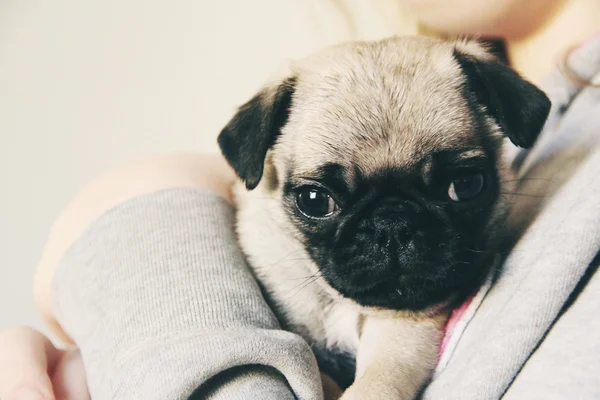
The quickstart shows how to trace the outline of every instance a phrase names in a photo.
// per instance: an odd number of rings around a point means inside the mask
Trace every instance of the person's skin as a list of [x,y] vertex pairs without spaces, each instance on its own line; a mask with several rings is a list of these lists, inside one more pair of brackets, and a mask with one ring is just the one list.
[[[577,46],[600,29],[600,0],[399,0],[422,21],[434,30],[455,34],[478,34],[506,39],[508,57],[515,68],[534,83],[538,82],[555,67],[558,59],[573,46]],[[50,299],[51,282],[61,256],[89,223],[111,207],[138,195],[172,187],[197,187],[212,190],[229,200],[234,174],[221,157],[204,155],[174,155],[167,157],[150,159],[121,168],[93,182],[81,191],[55,222],[39,266],[35,282],[35,298],[40,312],[53,333],[66,344],[73,345],[54,319]],[[85,400],[87,392],[81,359],[76,350],[59,351],[43,335],[28,328],[17,328],[0,334],[0,400],[67,399]]]
[[512,66],[526,78],[537,84],[554,69],[563,55],[573,47],[582,43],[600,29],[600,0],[438,0],[398,0],[405,8],[415,14],[422,23],[436,31],[448,34],[469,35],[479,35],[483,37],[504,39],[508,57]]

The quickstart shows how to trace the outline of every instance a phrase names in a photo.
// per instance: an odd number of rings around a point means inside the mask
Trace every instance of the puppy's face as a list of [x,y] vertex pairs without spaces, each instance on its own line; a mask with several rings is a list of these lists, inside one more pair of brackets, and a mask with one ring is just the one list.
[[269,86],[244,106],[218,137],[223,153],[250,190],[260,191],[262,198],[274,199],[284,217],[282,234],[297,236],[325,280],[336,291],[362,305],[398,309],[422,309],[472,289],[486,268],[475,260],[490,247],[497,235],[506,209],[503,193],[510,190],[499,152],[505,135],[524,148],[532,144],[544,123],[550,105],[546,95],[494,60],[473,43],[445,43],[422,38],[398,38],[377,42],[353,43],[332,48],[294,64],[288,78],[280,84]]

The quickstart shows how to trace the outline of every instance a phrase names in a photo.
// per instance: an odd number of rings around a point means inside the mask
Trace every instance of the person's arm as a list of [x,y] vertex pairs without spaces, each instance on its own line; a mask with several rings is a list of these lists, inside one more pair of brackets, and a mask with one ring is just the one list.
[[236,177],[226,162],[219,156],[209,155],[179,154],[152,158],[135,162],[118,168],[92,181],[80,191],[54,222],[37,270],[34,287],[35,300],[43,319],[57,337],[67,344],[72,344],[72,341],[57,322],[52,308],[51,289],[54,275],[64,254],[89,225],[108,210],[133,198],[161,190],[179,187],[192,187],[210,190],[227,201],[232,202],[230,190]]
[[[104,398],[185,399],[200,385],[194,394],[197,398],[318,399],[323,396],[316,363],[308,345],[298,336],[281,330],[244,261],[235,240],[229,191],[234,175],[220,157],[187,155],[153,159],[118,170],[91,184],[69,205],[54,226],[36,278],[36,300],[46,319],[57,334],[80,347],[92,398],[99,400]],[[26,356],[39,361],[46,352]],[[0,369],[6,360],[0,356]]]

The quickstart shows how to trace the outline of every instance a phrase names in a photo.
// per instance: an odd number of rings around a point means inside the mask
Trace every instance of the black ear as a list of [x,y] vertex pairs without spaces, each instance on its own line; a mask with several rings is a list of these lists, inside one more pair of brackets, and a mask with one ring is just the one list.
[[274,144],[283,126],[287,121],[291,104],[296,81],[295,78],[289,78],[281,84],[265,88],[250,100],[239,108],[235,115],[223,129],[218,137],[218,143],[224,156],[239,177],[246,185],[249,190],[254,189],[262,178],[266,153]]
[[466,77],[467,88],[478,103],[483,105],[515,145],[525,148],[531,147],[545,124],[551,105],[550,101],[544,92],[521,77],[516,71],[496,60],[491,59],[481,60],[471,55],[465,54],[455,49],[454,56]]

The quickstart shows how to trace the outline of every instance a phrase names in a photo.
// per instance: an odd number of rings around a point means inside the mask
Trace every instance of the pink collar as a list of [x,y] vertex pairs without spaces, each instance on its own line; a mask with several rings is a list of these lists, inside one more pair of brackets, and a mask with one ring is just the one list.
[[446,325],[443,339],[438,357],[438,364],[435,371],[434,377],[438,375],[447,365],[462,335],[489,291],[491,287],[493,274],[495,269],[492,268],[489,275],[483,285],[460,306],[453,310]]

